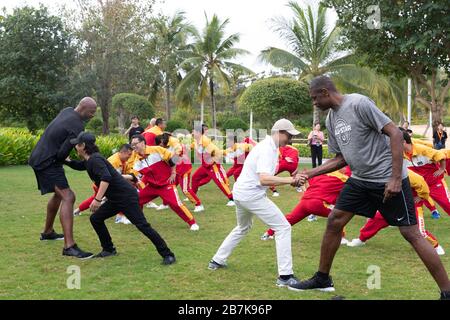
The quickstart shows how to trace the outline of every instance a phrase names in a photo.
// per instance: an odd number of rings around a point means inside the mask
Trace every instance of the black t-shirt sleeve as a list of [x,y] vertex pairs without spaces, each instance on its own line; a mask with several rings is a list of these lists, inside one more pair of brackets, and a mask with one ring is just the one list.
[[96,158],[92,158],[91,168],[92,172],[92,174],[99,178],[100,181],[111,182],[112,178],[112,176],[108,169],[107,165],[104,161],[104,159],[95,157]]
[[72,160],[70,161],[64,161],[64,164],[68,165],[71,168],[75,170],[82,171],[86,170],[86,168],[85,161],[82,161]]

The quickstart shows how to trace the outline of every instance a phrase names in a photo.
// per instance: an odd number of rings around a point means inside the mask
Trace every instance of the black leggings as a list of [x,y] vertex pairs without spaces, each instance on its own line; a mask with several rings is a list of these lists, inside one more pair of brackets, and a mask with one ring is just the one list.
[[316,146],[318,145],[311,145],[311,149],[312,165],[314,169],[317,165],[316,164],[316,159],[319,166],[322,165],[322,156],[323,154],[322,145]]
[[114,247],[110,234],[105,224],[105,220],[121,212],[136,226],[138,230],[142,232],[155,246],[159,254],[163,257],[170,256],[175,256],[168,247],[166,243],[158,233],[157,231],[153,229],[147,221],[140,207],[139,208],[137,197],[131,201],[123,204],[111,203],[111,201],[107,201],[99,207],[97,211],[90,216],[91,223],[99,238],[102,248],[107,251],[112,251]]

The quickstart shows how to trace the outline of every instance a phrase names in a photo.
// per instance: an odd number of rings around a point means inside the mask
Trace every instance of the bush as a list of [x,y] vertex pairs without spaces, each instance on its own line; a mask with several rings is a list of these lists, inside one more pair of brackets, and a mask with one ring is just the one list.
[[[310,158],[311,156],[311,151],[310,146],[303,144],[293,144],[294,148],[295,146],[299,151],[299,157],[303,157]],[[334,157],[334,155],[328,153],[328,149],[327,146],[323,146],[323,158],[329,159]]]
[[270,128],[275,121],[281,118],[286,118],[292,121],[298,120],[302,115],[312,113],[312,109],[308,86],[302,82],[296,80],[285,78],[269,78],[254,82],[242,95],[239,100],[239,106],[243,112],[248,112],[253,111],[255,121],[263,124],[266,128]]
[[186,124],[181,121],[177,120],[170,120],[166,122],[168,123],[167,124],[166,131],[171,132],[172,132],[178,129],[185,129],[187,130]]
[[129,124],[130,116],[135,115],[142,119],[152,118],[155,113],[153,105],[144,97],[136,94],[128,93],[119,93],[114,96],[112,100],[112,111],[117,114],[118,123],[118,127],[121,129],[128,128]]
[[234,130],[241,129],[244,131],[248,130],[249,128],[249,124],[244,121],[240,118],[231,118],[229,119],[224,121],[222,125],[222,128],[224,131],[228,129],[232,129]]
[[[31,134],[27,129],[21,128],[0,128],[0,166],[13,165],[24,165],[28,163],[28,159],[32,150],[38,141],[44,130],[39,130],[36,135]],[[98,136],[96,142],[100,150],[100,152],[103,156],[108,157],[112,155],[117,150],[120,145],[128,142],[126,137],[119,135],[110,135],[108,136]],[[71,154],[72,158],[76,159],[78,158],[74,150]]]
[[97,118],[95,117],[88,122],[85,129],[95,134],[99,134],[102,132],[103,124],[102,120],[99,118]]

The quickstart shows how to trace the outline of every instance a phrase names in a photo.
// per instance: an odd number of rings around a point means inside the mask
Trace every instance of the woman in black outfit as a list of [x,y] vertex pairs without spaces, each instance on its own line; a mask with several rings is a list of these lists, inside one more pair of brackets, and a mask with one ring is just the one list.
[[433,134],[433,141],[434,149],[441,150],[439,149],[443,149],[446,147],[447,133],[444,129],[444,127],[442,123],[439,123],[439,124],[436,131]]
[[[65,163],[75,170],[87,170],[91,179],[98,188],[98,192],[90,207],[92,214],[90,218],[91,223],[99,238],[103,250],[99,254],[95,256],[101,258],[116,255],[117,253],[112,241],[111,237],[105,224],[105,220],[121,212],[148,238],[152,241],[158,252],[163,258],[163,264],[168,265],[174,263],[176,259],[174,255],[161,237],[150,225],[147,221],[138,203],[138,194],[136,189],[121,176],[112,166],[99,152],[98,148],[95,144],[95,136],[89,133],[81,132],[78,137],[69,141],[74,145],[78,154],[84,161],[67,160]],[[106,197],[106,201],[102,204],[103,197]]]

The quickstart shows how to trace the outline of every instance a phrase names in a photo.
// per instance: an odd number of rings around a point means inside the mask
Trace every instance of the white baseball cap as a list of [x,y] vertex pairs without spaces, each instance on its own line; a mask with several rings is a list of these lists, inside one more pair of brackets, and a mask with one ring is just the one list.
[[290,134],[294,136],[300,134],[300,132],[296,130],[292,122],[286,119],[281,119],[277,121],[276,121],[271,130],[274,131],[286,131]]

